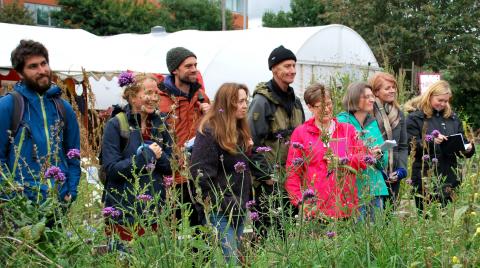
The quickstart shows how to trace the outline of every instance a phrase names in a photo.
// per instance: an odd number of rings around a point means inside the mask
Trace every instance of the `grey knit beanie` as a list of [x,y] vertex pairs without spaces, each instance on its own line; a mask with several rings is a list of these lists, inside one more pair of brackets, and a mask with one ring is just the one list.
[[296,62],[297,60],[295,55],[291,50],[287,49],[282,45],[273,50],[270,55],[268,59],[268,65],[270,70],[272,70],[273,66],[274,66],[286,60],[293,60]]
[[173,73],[184,60],[189,57],[193,57],[197,58],[195,54],[189,50],[183,47],[177,47],[170,49],[167,53],[166,57],[166,61],[167,67],[170,73]]

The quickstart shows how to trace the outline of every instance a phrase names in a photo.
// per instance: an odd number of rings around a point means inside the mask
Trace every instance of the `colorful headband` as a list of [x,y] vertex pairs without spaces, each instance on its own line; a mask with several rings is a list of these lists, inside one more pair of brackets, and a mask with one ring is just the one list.
[[133,72],[127,71],[123,71],[118,77],[118,83],[120,87],[128,86],[134,84],[135,82],[135,78]]

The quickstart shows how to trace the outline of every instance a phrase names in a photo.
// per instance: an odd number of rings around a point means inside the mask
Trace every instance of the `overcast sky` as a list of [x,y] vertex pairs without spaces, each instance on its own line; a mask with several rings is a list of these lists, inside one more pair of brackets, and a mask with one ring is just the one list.
[[249,18],[249,28],[257,27],[261,26],[261,18],[264,12],[269,10],[275,12],[282,10],[287,11],[290,9],[290,0],[248,0]]

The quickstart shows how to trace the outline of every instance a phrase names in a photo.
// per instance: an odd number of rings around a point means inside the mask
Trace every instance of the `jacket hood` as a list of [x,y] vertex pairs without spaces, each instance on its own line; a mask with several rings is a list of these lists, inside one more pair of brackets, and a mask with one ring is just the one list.
[[[316,118],[312,117],[304,123],[306,131],[307,131],[310,133],[319,135],[320,134],[320,130],[316,124],[315,123],[315,119]],[[336,118],[332,118],[332,120],[338,127],[338,122]]]
[[189,98],[194,95],[196,91],[200,89],[202,85],[199,82],[190,84],[190,92],[189,94],[185,93],[178,88],[177,88],[175,84],[175,80],[173,75],[168,75],[167,77],[166,75],[164,82],[163,81],[164,88],[164,92],[165,90],[167,94],[177,96],[181,96]]
[[271,84],[268,82],[260,82],[256,87],[254,91],[253,96],[257,95],[255,94],[260,94],[264,96],[270,101],[275,104],[278,105],[280,104],[279,99],[275,97],[272,89],[271,88]]

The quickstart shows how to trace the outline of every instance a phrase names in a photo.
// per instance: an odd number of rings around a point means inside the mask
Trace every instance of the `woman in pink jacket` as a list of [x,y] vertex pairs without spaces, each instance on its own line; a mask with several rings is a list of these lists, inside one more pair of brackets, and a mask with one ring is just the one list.
[[295,129],[292,135],[287,161],[287,176],[285,187],[293,204],[303,209],[305,217],[332,218],[348,218],[356,211],[358,202],[357,190],[355,184],[357,170],[366,169],[365,162],[366,150],[355,129],[352,125],[338,122],[333,116],[333,104],[328,90],[322,84],[313,84],[307,88],[304,94],[305,101],[313,117]]

